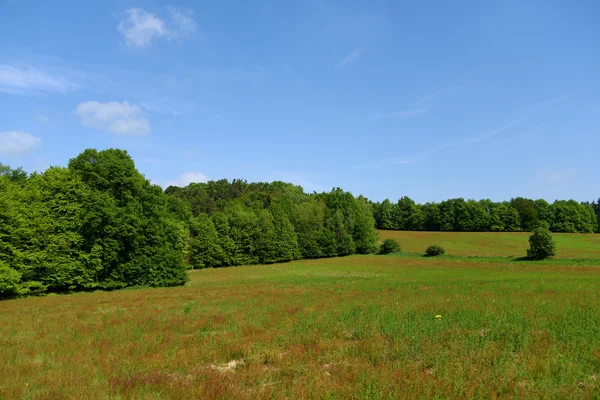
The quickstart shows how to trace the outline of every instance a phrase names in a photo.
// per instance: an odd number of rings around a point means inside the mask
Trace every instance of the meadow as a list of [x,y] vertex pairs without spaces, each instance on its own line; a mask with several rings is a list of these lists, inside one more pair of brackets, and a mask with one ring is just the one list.
[[[385,256],[365,255],[267,265],[190,271],[191,281],[184,287],[83,293],[0,301],[0,399],[129,398],[259,399],[264,398],[384,399],[389,398],[598,398],[600,394],[600,253],[595,247],[600,235],[557,235],[560,258],[540,262],[520,261],[507,257],[525,255],[527,234],[381,232],[381,238],[394,236],[407,252]],[[425,258],[417,254],[431,243],[445,244],[448,256]]]
[[[422,253],[427,246],[434,243],[442,245],[449,254],[464,256],[487,256],[522,257],[526,255],[526,251],[529,246],[528,239],[531,233],[527,232],[442,232],[379,230],[380,240],[391,238],[397,240],[401,245],[403,251]],[[564,233],[553,233],[559,250],[556,258],[600,258],[600,235],[596,234]]]

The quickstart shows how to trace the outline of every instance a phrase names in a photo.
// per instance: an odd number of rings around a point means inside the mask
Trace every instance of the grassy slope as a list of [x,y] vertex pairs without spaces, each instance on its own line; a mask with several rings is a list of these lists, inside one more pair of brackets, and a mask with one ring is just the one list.
[[[188,286],[179,288],[80,294],[0,302],[0,377],[13,377],[0,380],[0,398],[314,398],[519,397],[593,398],[600,395],[600,267],[556,262],[513,262],[496,258],[464,259],[453,257],[434,259],[403,255],[399,256],[359,256],[261,266],[195,271]],[[244,359],[244,364],[227,371],[227,362]]]
[[[427,232],[393,231],[379,230],[380,239],[394,238],[398,241],[404,251],[422,253],[428,245],[437,244],[444,246],[448,254],[476,256],[509,256],[520,257],[525,256],[527,248],[529,247],[528,240],[530,233],[526,232],[516,233],[474,232]],[[557,244],[559,258],[600,258],[600,234],[554,234]]]

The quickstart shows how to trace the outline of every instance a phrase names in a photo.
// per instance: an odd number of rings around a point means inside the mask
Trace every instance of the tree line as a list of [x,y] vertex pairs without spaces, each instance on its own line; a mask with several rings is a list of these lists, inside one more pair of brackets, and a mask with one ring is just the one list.
[[544,223],[556,232],[598,232],[599,202],[579,203],[572,200],[553,202],[517,198],[504,202],[452,199],[438,203],[417,204],[407,196],[394,203],[387,200],[375,203],[337,188],[325,193],[305,193],[301,187],[285,182],[249,183],[243,180],[221,180],[163,189],[147,180],[136,168],[133,160],[126,151],[114,149],[100,151],[88,149],[69,161],[67,167],[52,167],[41,173],[28,174],[20,168],[14,169],[0,163],[0,298],[91,290],[109,290],[135,286],[181,286],[188,280],[187,269],[193,269],[279,262],[375,252],[378,238],[377,229],[472,231],[530,231]]
[[600,217],[600,201],[590,203],[586,202],[580,203],[573,200],[557,200],[551,204],[542,199],[535,200],[519,197],[503,202],[494,202],[490,200],[465,200],[461,198],[450,199],[439,203],[430,202],[423,204],[418,204],[408,197],[402,197],[396,204],[387,199],[382,202],[372,203],[376,227],[382,229],[437,231],[484,231],[507,232],[532,231],[542,223],[547,224],[552,232],[587,233],[598,232]]
[[185,188],[171,187],[166,190],[152,184],[137,169],[127,151],[112,149],[100,151],[89,148],[68,162],[68,167],[52,167],[41,173],[26,174],[21,168],[16,169],[0,164],[0,298],[91,290],[108,290],[136,286],[180,286],[188,280],[187,269],[275,262],[373,252],[376,248],[377,234],[370,202],[337,188],[328,193],[305,194],[301,187],[281,182],[265,183],[248,183],[242,180],[195,183]]
[[370,253],[376,250],[378,237],[370,203],[363,197],[356,198],[351,194],[338,188],[326,193],[305,194],[302,187],[283,182],[261,183],[251,183],[241,180],[220,180],[206,183],[193,183],[184,188],[172,186],[164,191],[169,195],[173,214],[186,225],[189,235],[185,256],[189,266],[193,268],[215,267],[275,262]]

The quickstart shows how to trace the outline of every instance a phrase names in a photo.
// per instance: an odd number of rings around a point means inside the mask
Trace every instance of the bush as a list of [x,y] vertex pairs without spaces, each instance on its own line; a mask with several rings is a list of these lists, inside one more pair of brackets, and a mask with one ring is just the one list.
[[10,298],[15,297],[20,293],[19,287],[19,283],[21,279],[21,274],[17,271],[5,265],[0,262],[0,298]]
[[399,252],[401,251],[401,248],[399,244],[396,240],[392,239],[385,239],[380,247],[380,254],[387,254]]
[[535,229],[529,239],[530,247],[527,251],[527,257],[531,259],[540,260],[556,255],[556,243],[552,236],[552,234],[546,226],[540,226]]
[[28,281],[20,284],[19,294],[23,296],[41,296],[45,295],[47,290],[47,286],[40,282],[36,281]]
[[425,256],[430,257],[438,256],[441,255],[445,254],[445,250],[442,246],[438,245],[430,245],[425,251]]

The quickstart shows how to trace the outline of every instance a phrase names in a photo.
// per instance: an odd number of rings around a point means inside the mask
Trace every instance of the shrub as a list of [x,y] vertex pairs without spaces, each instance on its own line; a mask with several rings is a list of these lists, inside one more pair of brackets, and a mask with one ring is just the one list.
[[19,294],[23,296],[40,296],[45,295],[47,290],[47,286],[40,282],[36,281],[28,281],[20,284]]
[[380,254],[387,254],[399,252],[401,251],[401,248],[399,244],[396,240],[392,239],[385,239],[380,247]]
[[445,254],[445,250],[442,246],[438,245],[430,245],[425,251],[425,256],[430,257],[438,256],[441,255]]
[[5,265],[0,262],[0,298],[10,298],[15,297],[20,293],[19,287],[19,283],[21,279],[21,274],[17,271]]
[[541,260],[556,255],[556,243],[547,227],[542,225],[535,229],[529,239],[530,247],[527,251],[527,257],[536,260]]

